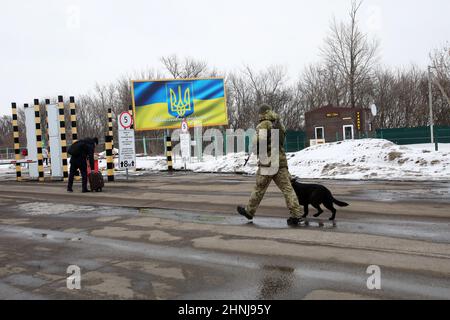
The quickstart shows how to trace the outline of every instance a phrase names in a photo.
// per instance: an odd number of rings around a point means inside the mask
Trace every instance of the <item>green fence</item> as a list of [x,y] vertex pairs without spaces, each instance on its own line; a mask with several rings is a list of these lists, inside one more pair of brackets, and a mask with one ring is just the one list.
[[[431,142],[430,132],[430,127],[425,127],[404,128],[382,129],[376,129],[376,137],[381,139],[385,139],[393,142],[399,145],[416,144],[422,144]],[[434,132],[435,142],[442,143],[450,143],[450,127],[438,126],[434,126]]]
[[[305,132],[301,131],[297,131],[287,130],[286,135],[285,144],[285,148],[286,152],[294,152],[299,151],[305,148],[306,148]],[[249,152],[250,145],[251,139],[252,141],[252,136],[245,135],[245,152]],[[224,153],[231,152],[228,150],[226,150],[226,139],[228,136],[224,132],[224,143],[225,147],[224,149]]]
[[305,132],[301,131],[297,131],[287,130],[286,134],[285,147],[286,152],[296,152],[306,148],[306,136]]

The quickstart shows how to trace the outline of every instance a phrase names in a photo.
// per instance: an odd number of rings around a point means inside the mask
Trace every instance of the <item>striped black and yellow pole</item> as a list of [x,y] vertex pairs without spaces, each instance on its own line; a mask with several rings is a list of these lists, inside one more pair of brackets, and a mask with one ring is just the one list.
[[112,113],[112,109],[108,107],[108,133],[105,138],[106,159],[107,161],[107,173],[108,181],[114,181],[114,168],[113,147],[113,134]]
[[[75,98],[71,95],[69,104],[70,112],[71,129],[72,139],[72,144],[73,144],[78,140],[77,127],[76,108],[75,102]],[[78,172],[78,170],[75,175],[75,180],[79,181],[81,178]]]
[[58,100],[59,122],[60,123],[59,130],[61,142],[61,145],[63,170],[63,180],[66,181],[68,180],[68,170],[67,149],[66,131],[65,124],[65,118],[64,105],[63,96],[58,96]]
[[20,151],[19,137],[18,120],[17,106],[16,103],[12,103],[12,123],[13,127],[14,149],[15,155],[16,165],[15,163],[16,171],[16,180],[21,182],[22,178],[22,174],[20,162],[19,163],[21,154]]
[[71,95],[69,104],[70,108],[70,116],[71,126],[72,140],[72,144],[76,142],[78,140],[77,129],[76,107],[75,102],[75,98],[72,96]]
[[173,171],[172,152],[172,144],[170,135],[167,129],[166,138],[166,153],[167,161],[168,171],[171,172]]
[[34,105],[35,123],[37,147],[37,151],[38,171],[38,180],[41,182],[45,181],[44,180],[43,156],[42,153],[42,132],[41,125],[40,108],[39,101],[38,99],[34,99]]
[[50,162],[51,157],[50,142],[49,130],[48,119],[48,117],[47,107],[50,103],[50,101],[49,99],[45,99],[45,104],[46,106],[45,111],[46,115],[45,119],[46,133],[46,145],[48,153],[48,158]]

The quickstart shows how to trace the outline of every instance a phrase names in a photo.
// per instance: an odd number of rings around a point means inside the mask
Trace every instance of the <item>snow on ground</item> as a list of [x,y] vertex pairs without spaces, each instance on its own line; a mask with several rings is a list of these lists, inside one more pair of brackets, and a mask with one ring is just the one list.
[[0,163],[0,176],[4,176],[12,172],[16,173],[15,172],[15,168],[14,170],[15,167],[11,168],[11,166],[9,165]]
[[[184,163],[180,157],[176,157],[174,163],[173,162],[174,169],[179,170],[185,169],[186,164],[186,169],[195,172],[204,172],[227,173],[239,173],[254,174],[256,171],[256,158],[253,156],[244,168],[245,159],[249,156],[244,153],[233,153],[221,157],[207,156],[203,156],[201,161],[194,157],[192,158],[191,162]],[[156,171],[167,170],[166,157],[137,157],[137,167],[147,170]]]
[[441,144],[443,151],[434,152],[420,146],[399,146],[387,140],[379,139],[365,139],[363,140],[351,140],[314,146],[293,154],[289,160],[290,171],[294,175],[302,178],[343,179],[365,180],[370,179],[395,180],[450,180],[450,146]]
[[[414,149],[422,150],[435,151],[435,145],[430,143],[426,144],[419,144],[407,145],[407,147]],[[438,151],[442,151],[445,152],[450,153],[450,143],[439,143],[438,146]]]
[[[435,152],[432,144],[399,146],[387,140],[379,139],[363,139],[361,140],[350,140],[313,146],[295,153],[288,154],[289,168],[292,175],[305,179],[337,179],[360,180],[418,180],[422,181],[435,180],[450,181],[450,144],[439,144],[439,151]],[[194,157],[191,162],[186,163],[186,169],[195,172],[239,173],[256,174],[256,159],[253,155],[245,167],[244,164],[247,157],[246,153],[237,153],[218,157],[204,156],[201,162]],[[137,174],[147,171],[162,171],[167,170],[166,158],[162,156],[156,157],[137,157]],[[0,164],[0,175],[15,173],[13,165],[4,165]],[[175,157],[174,168],[178,170],[183,170],[185,165],[179,157]],[[99,164],[101,169],[106,170],[106,159],[100,159]],[[116,174],[123,174],[124,170]],[[117,157],[115,161],[117,168]]]
[[[338,179],[361,180],[450,180],[450,144],[439,144],[441,151],[435,152],[432,145],[417,145],[399,146],[387,140],[379,139],[364,139],[362,140],[351,140],[314,146],[295,153],[288,154],[289,168],[292,175],[306,179]],[[245,167],[246,154],[240,153],[216,158],[211,156],[205,156],[202,162],[187,163],[187,169],[196,172],[231,172],[252,174],[256,172],[256,160],[253,156]],[[167,169],[164,157],[146,157],[137,159],[137,166],[142,169],[157,171]],[[178,158],[174,163],[174,169],[183,169],[184,165]]]

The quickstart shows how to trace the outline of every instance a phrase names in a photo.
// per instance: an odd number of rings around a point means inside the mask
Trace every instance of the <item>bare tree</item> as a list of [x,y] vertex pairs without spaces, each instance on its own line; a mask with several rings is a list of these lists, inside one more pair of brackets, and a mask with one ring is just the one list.
[[443,47],[435,50],[430,56],[431,61],[435,71],[435,81],[443,97],[447,100],[447,104],[450,104],[450,43],[446,43]]
[[13,117],[4,115],[3,117],[0,117],[0,146],[3,147],[7,147],[12,148],[13,146],[13,133],[12,118]]
[[246,129],[253,125],[255,121],[254,116],[255,113],[254,96],[249,84],[245,80],[241,75],[232,73],[228,76],[226,81],[228,109],[230,125],[233,129]]
[[421,126],[426,126],[428,122],[428,98],[427,75],[425,71],[413,65],[406,69],[393,71],[380,69],[376,73],[376,77],[373,86],[374,87],[373,94],[375,104],[378,106],[378,113],[374,120],[375,126],[383,128],[414,127]]
[[195,78],[203,76],[207,76],[211,73],[206,62],[198,60],[188,57],[183,60],[179,59],[177,55],[172,55],[167,57],[161,57],[161,61],[166,69],[174,79]]
[[252,89],[255,95],[255,99],[254,103],[258,105],[262,103],[269,103],[278,113],[286,101],[286,93],[285,91],[287,79],[287,72],[285,68],[281,66],[269,66],[265,71],[256,72],[248,66],[245,66],[244,74]]
[[273,66],[261,71],[256,71],[247,65],[245,68],[238,73],[232,73],[228,75],[226,83],[227,89],[227,98],[230,124],[232,128],[237,128],[246,129],[257,126],[258,120],[258,111],[260,103],[267,103],[271,105],[276,112],[280,114],[281,119],[288,128],[300,128],[302,120],[302,114],[295,114],[295,110],[299,113],[300,99],[295,87],[289,86],[287,82],[287,74],[286,69],[280,66]]
[[349,23],[338,22],[334,19],[330,29],[330,33],[326,38],[324,47],[321,50],[327,65],[332,66],[340,75],[344,81],[346,89],[347,103],[353,108],[362,103],[364,92],[364,88],[371,79],[377,59],[377,54],[379,46],[377,40],[369,41],[368,37],[359,29],[357,17],[363,1],[353,1],[352,6],[349,13],[350,19]]

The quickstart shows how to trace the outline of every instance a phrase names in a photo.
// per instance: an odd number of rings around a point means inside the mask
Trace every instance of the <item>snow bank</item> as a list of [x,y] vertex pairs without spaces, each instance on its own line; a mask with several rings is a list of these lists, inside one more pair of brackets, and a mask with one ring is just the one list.
[[[450,145],[440,144],[440,149],[445,151],[434,152],[432,145],[399,146],[387,140],[379,139],[365,139],[361,140],[351,140],[314,146],[295,153],[288,154],[289,169],[292,175],[306,179],[337,179],[360,180],[450,180]],[[256,172],[256,157],[252,157],[246,167],[244,165],[247,154],[239,153],[216,158],[211,156],[205,156],[202,162],[187,163],[187,169],[196,172],[237,173],[253,174]],[[146,157],[137,159],[137,167],[147,170],[159,171],[167,169],[165,157]],[[185,164],[178,159],[174,163],[174,169],[183,169]]]
[[[190,171],[197,172],[230,173],[236,173],[255,174],[257,168],[256,165],[256,157],[252,156],[246,166],[243,166],[248,155],[244,153],[237,153],[235,154],[229,154],[221,157],[207,156],[203,157],[202,161],[199,161],[194,157],[191,162],[186,162],[186,169]],[[158,171],[167,170],[166,157],[136,157],[137,168],[141,170]],[[185,164],[178,156],[173,163],[174,169],[181,170],[185,168]],[[102,167],[104,163],[100,163],[100,167]]]
[[[294,175],[302,178],[345,179],[365,180],[370,179],[397,180],[450,180],[450,155],[449,151],[432,152],[420,147],[399,146],[387,140],[379,139],[365,139],[361,140],[351,140],[314,146],[291,155],[289,162],[290,171]],[[443,150],[448,150],[447,146],[443,146]]]

